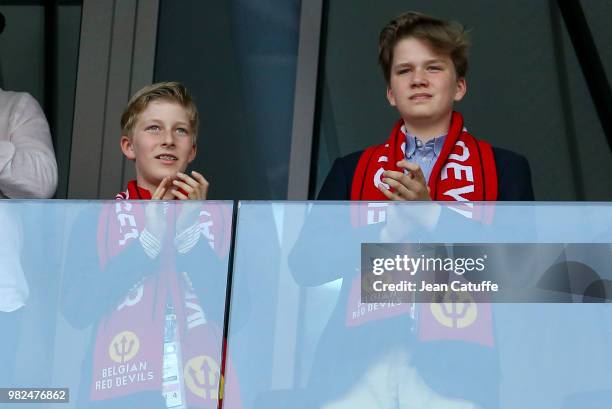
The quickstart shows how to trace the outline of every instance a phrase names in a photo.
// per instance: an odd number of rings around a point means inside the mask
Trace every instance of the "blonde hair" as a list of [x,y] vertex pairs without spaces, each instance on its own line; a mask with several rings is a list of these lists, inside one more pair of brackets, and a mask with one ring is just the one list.
[[159,100],[176,103],[185,109],[187,114],[192,132],[193,143],[196,144],[199,121],[197,108],[186,88],[181,84],[177,82],[161,82],[146,86],[134,94],[129,101],[121,117],[121,126],[122,134],[131,137],[135,125],[139,116],[147,107],[151,102]]

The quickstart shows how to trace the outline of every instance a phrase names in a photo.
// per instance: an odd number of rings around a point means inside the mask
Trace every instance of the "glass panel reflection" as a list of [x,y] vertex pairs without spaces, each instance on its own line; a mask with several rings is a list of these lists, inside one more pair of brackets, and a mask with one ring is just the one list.
[[[9,345],[17,340],[16,366],[7,371],[9,378],[2,386],[67,387],[70,391],[70,407],[131,408],[135,407],[160,408],[216,408],[219,398],[222,334],[231,229],[232,204],[225,202],[186,203],[120,201],[106,202],[14,201],[0,204],[1,219],[10,221],[4,247],[9,253],[2,259],[15,262],[3,263],[0,285],[3,294],[11,288],[29,288],[30,298],[17,291],[26,305],[15,312],[2,313],[16,323],[15,329],[2,339],[2,350],[16,347]],[[20,252],[13,238],[20,236],[14,232],[20,232],[23,239]]]
[[[442,407],[447,408],[590,407],[611,394],[609,366],[611,311],[606,303],[609,293],[612,229],[605,221],[612,220],[612,208],[609,204],[519,203],[437,205],[421,203],[241,203],[238,216],[227,355],[232,361],[225,388],[240,389],[240,394],[225,393],[224,408],[403,408]],[[362,303],[360,297],[361,243],[444,243],[447,258],[468,257],[470,249],[452,243],[484,243],[495,272],[517,293],[516,302],[495,303],[467,301],[444,303]],[[546,303],[523,302],[525,288],[534,292],[530,295]],[[584,285],[585,273],[598,290],[594,292]],[[562,244],[536,247],[530,243],[558,243]],[[507,249],[494,243],[516,243]],[[587,247],[580,243],[598,243]]]

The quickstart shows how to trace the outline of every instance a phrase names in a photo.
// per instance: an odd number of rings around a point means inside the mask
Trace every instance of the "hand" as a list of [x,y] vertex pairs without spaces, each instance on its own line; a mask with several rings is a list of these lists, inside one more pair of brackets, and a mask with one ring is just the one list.
[[159,185],[158,185],[151,198],[151,200],[162,200],[168,191],[172,177],[168,176],[167,176],[162,179],[162,180]]
[[[191,173],[192,177],[183,173],[176,173],[180,180],[173,180],[174,188],[170,191],[177,199],[184,200],[206,200],[209,183],[200,173],[193,171]],[[201,204],[194,203],[190,204],[187,203],[180,208],[180,213],[176,223],[176,227],[177,237],[186,231],[197,225],[199,221],[199,214],[202,209]],[[179,188],[183,190],[181,192]]]
[[[160,203],[148,203],[145,207],[145,229],[151,234],[161,243],[165,234],[166,228],[166,219],[163,213],[163,205]],[[160,200],[164,199],[168,191],[172,177],[166,175],[162,180],[152,195],[151,200]]]
[[[425,232],[433,230],[437,224],[441,209],[438,204],[413,204],[409,206],[403,206],[390,204],[387,209],[387,221],[381,232],[381,240],[385,242],[395,242],[404,240],[408,237],[418,237]],[[429,193],[430,191],[421,168],[416,164],[403,160],[396,163],[398,167],[408,170],[408,172],[384,171],[382,181],[394,189],[394,193],[385,188],[382,184],[378,186],[381,191],[389,200],[398,201],[431,201]]]
[[[195,171],[191,171],[191,176],[181,172],[176,173],[178,178],[172,181],[174,188],[169,191],[176,198],[180,200],[206,200],[209,183],[201,174]],[[185,193],[181,192],[179,188],[183,190]]]
[[388,171],[384,171],[382,181],[394,189],[393,193],[382,184],[378,184],[378,188],[389,200],[406,201],[430,201],[429,189],[423,173],[419,165],[409,162],[405,159],[396,163],[398,167],[406,169],[409,172]]
[[426,240],[427,234],[435,229],[438,223],[441,211],[441,206],[433,201],[429,203],[412,203],[408,204],[400,203],[390,203],[386,209],[386,222],[381,230],[380,239],[383,242],[388,242],[392,243],[406,241]]

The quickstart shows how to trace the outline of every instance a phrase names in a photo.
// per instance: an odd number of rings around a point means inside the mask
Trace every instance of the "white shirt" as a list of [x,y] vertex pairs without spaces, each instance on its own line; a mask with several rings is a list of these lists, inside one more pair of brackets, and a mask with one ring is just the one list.
[[[53,196],[57,183],[57,167],[49,129],[44,113],[35,99],[27,93],[10,92],[0,89],[0,198],[49,198]],[[18,209],[12,204],[6,202],[0,204],[0,312],[11,312],[25,305],[29,294],[29,290],[21,263],[22,237],[22,227]]]
[[21,219],[19,216],[19,209],[8,203],[0,203],[0,224],[1,228],[0,239],[0,312],[11,312],[25,305],[27,299],[29,294],[29,289],[24,274],[21,263],[22,237],[22,228]]
[[54,195],[57,184],[57,167],[49,129],[44,113],[35,99],[27,93],[22,93],[0,90],[0,198],[49,198]]

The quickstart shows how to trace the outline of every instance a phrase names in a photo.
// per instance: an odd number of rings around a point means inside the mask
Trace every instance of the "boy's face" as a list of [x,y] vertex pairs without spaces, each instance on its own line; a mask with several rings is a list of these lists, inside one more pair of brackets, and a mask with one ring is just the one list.
[[466,92],[466,83],[464,78],[457,78],[454,64],[450,56],[436,53],[427,42],[413,37],[401,39],[395,46],[390,76],[390,81],[387,91],[387,99],[392,106],[396,107],[405,122],[426,126],[438,125],[445,121],[449,121],[454,102],[462,99]]
[[145,110],[138,116],[131,136],[121,136],[121,148],[126,157],[135,161],[135,166],[138,185],[149,190],[152,194],[165,176],[176,176],[177,172],[184,172],[188,164],[196,157],[196,147],[193,142],[193,133],[187,113],[181,105],[173,102],[159,100],[150,102]]

